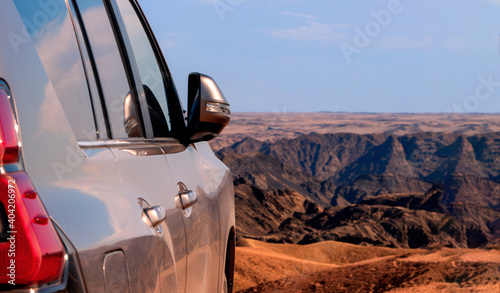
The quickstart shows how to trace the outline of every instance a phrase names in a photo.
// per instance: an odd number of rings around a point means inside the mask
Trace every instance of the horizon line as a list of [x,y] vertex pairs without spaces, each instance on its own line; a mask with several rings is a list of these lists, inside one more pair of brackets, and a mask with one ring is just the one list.
[[359,112],[337,111],[292,111],[280,112],[274,111],[276,112],[258,111],[234,111],[230,114],[275,114],[279,115],[294,114],[381,114],[404,115],[500,115],[500,112]]

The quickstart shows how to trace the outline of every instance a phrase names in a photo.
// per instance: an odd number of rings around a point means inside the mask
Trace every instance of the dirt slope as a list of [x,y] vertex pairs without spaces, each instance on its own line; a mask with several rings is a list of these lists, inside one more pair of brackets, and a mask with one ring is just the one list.
[[335,242],[324,242],[302,246],[290,244],[274,244],[248,240],[238,241],[244,247],[237,247],[235,291],[240,292],[395,292],[497,292],[500,287],[500,250],[496,249],[449,249],[433,250],[411,249],[396,249],[360,246]]

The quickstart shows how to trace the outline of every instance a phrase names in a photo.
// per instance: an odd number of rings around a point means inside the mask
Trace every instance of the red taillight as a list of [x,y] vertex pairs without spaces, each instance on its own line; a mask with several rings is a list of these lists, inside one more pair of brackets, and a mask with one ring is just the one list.
[[3,135],[2,129],[0,126],[0,164],[1,166],[1,162],[2,162],[5,150]]
[[0,90],[0,163],[6,164],[18,162],[20,145],[19,140],[18,129],[10,102],[7,94],[4,90]]
[[7,214],[9,229],[9,237],[6,242],[0,243],[0,255],[2,255],[0,267],[0,284],[6,284],[15,279],[15,284],[25,284],[29,285],[46,283],[60,279],[63,271],[65,252],[64,248],[38,196],[33,193],[33,187],[27,175],[23,171],[0,175],[0,200],[5,208]]
[[[0,205],[5,211],[7,223],[1,223],[3,227],[8,226],[8,237],[0,240],[0,280],[0,284],[34,285],[47,283],[61,279],[65,260],[65,252],[64,247],[44,207],[27,174],[23,171],[3,173],[0,167]],[[14,113],[7,95],[4,90],[0,90],[0,166],[7,164],[19,162],[20,146],[20,141]]]

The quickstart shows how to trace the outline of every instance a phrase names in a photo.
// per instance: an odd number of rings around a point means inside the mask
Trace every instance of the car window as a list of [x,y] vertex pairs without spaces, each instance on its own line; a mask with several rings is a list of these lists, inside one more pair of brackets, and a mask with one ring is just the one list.
[[97,140],[97,134],[91,99],[79,49],[74,30],[71,17],[68,11],[64,0],[42,1],[35,2],[18,0],[14,2],[23,21],[28,35],[21,37],[31,37],[44,68],[55,91],[75,136],[79,140]]
[[90,44],[93,57],[95,61],[104,99],[111,130],[111,137],[114,139],[120,139],[132,137],[143,137],[136,100],[131,90],[116,39],[106,10],[101,0],[77,0],[78,7],[82,16],[83,22]]
[[169,129],[171,129],[171,125],[167,101],[166,88],[163,81],[162,72],[158,63],[156,55],[144,28],[134,8],[128,0],[115,0],[125,27],[126,32],[122,32],[122,34],[126,33],[132,50],[129,54],[135,60],[142,85],[143,85],[154,134],[155,137],[164,137],[169,136]]

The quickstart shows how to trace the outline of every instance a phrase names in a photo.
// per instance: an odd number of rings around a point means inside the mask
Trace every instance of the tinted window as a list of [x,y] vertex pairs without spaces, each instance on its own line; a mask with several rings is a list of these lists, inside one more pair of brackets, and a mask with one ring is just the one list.
[[21,16],[27,31],[33,42],[43,65],[50,80],[57,94],[68,121],[75,135],[78,140],[93,140],[97,139],[94,117],[92,110],[91,100],[79,50],[71,18],[69,14],[64,0],[53,0],[31,1],[17,0],[15,4]]
[[168,136],[171,127],[167,102],[167,97],[162,77],[162,73],[158,64],[157,59],[149,39],[139,18],[131,4],[128,0],[117,0],[120,15],[123,21],[128,38],[133,52],[130,55],[134,57],[140,77],[144,89],[153,126],[153,130],[155,137],[161,137]]
[[[136,126],[140,123],[138,118],[131,122],[129,119],[131,112],[137,113],[134,100],[130,93],[130,88],[120,53],[108,15],[102,1],[98,0],[77,0],[84,24],[91,47],[101,85],[111,129],[112,138],[117,139],[132,137],[143,136]],[[137,131],[131,131],[134,127]]]

